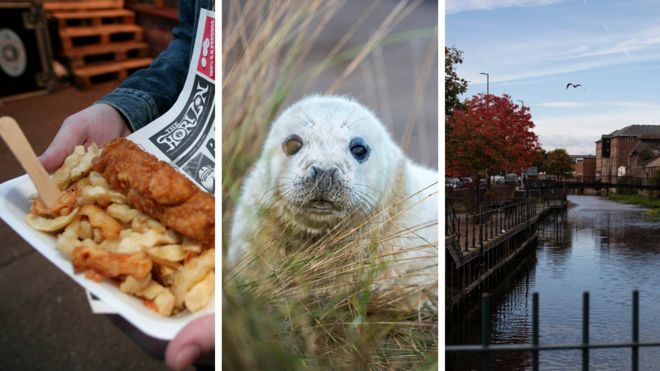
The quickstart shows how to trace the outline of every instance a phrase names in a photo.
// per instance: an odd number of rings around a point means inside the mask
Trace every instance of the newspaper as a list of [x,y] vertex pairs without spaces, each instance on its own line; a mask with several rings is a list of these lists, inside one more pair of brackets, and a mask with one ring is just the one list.
[[141,146],[144,150],[169,163],[206,191],[215,193],[215,142],[214,138],[215,100],[215,19],[213,11],[201,9],[191,61],[183,90],[170,110],[143,128],[127,137]]
[[[215,124],[215,16],[213,11],[201,9],[191,61],[184,87],[173,106],[164,114],[141,129],[126,137],[139,145],[146,151],[165,161],[185,175],[202,189],[211,193],[215,193]],[[87,298],[93,313],[102,314],[116,313],[113,309],[96,297],[87,292]]]

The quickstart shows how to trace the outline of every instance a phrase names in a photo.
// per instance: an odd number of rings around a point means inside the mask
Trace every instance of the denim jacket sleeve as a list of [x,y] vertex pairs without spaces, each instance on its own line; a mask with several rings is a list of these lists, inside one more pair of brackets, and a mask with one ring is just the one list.
[[136,71],[117,88],[107,95],[98,100],[97,103],[106,103],[118,110],[126,120],[128,125],[133,131],[138,130],[164,113],[174,104],[185,82],[192,50],[195,29],[200,7],[212,9],[214,1],[203,1],[179,0],[179,25],[172,31],[173,39],[165,50],[154,60],[149,68]]

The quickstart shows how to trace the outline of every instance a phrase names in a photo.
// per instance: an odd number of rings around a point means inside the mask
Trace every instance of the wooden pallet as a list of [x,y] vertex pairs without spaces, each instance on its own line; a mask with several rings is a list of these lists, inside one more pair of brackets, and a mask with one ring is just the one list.
[[95,82],[95,78],[109,77],[109,79],[117,79],[122,80],[126,78],[129,74],[135,70],[149,66],[152,62],[152,58],[137,58],[123,61],[111,62],[78,68],[74,68],[73,72],[75,84],[82,89],[88,88]]
[[112,25],[77,27],[71,27],[60,30],[60,37],[62,45],[62,49],[65,53],[74,48],[91,45],[106,45],[114,42],[139,41],[143,41],[143,28],[133,24],[126,24],[124,25]]
[[141,4],[139,5],[145,4],[156,7],[156,8],[175,7],[177,6],[177,2],[174,0],[130,0],[126,1],[127,8],[137,4]]
[[123,8],[124,4],[123,0],[80,0],[76,1],[43,1],[43,9],[49,12],[60,11],[76,11],[96,9],[116,9]]
[[104,45],[90,45],[71,49],[63,53],[69,60],[72,68],[76,68],[97,63],[113,61],[121,61],[133,58],[140,58],[147,57],[148,53],[148,44],[144,42],[130,41],[125,42],[117,42]]
[[102,9],[104,10],[72,11],[61,11],[52,13],[53,17],[58,20],[59,29],[61,30],[71,27],[98,26],[112,24],[134,24],[135,15],[133,11],[125,9]]

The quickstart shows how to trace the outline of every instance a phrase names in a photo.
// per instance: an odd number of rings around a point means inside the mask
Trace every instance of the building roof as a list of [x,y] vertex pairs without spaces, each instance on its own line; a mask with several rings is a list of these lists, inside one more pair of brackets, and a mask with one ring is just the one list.
[[657,158],[650,162],[646,165],[647,168],[651,168],[660,167],[660,157]]
[[643,138],[648,139],[660,139],[660,125],[631,125],[615,131],[607,135],[603,135],[602,138],[609,138],[626,136],[630,136]]
[[655,157],[656,155],[660,155],[660,141],[656,140],[641,139],[637,144],[631,151],[629,155],[631,156],[635,155],[639,155],[641,153],[645,150]]

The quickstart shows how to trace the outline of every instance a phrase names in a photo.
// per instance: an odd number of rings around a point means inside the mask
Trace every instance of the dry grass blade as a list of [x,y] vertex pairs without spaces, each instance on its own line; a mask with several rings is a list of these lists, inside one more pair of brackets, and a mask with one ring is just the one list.
[[[375,307],[393,306],[400,292],[416,292],[427,289],[414,285],[401,285],[398,292],[390,288],[381,298],[374,296],[373,287],[386,281],[377,274],[392,264],[413,259],[433,260],[434,256],[422,253],[417,258],[394,252],[377,252],[375,245],[408,238],[420,238],[419,246],[410,250],[424,252],[438,243],[421,239],[419,231],[437,226],[437,220],[378,233],[386,222],[395,225],[401,214],[436,194],[424,189],[412,195],[401,195],[397,201],[371,214],[359,225],[340,224],[324,238],[292,252],[286,259],[270,260],[266,255],[281,247],[281,241],[292,226],[287,224],[259,249],[263,254],[246,259],[231,270],[224,270],[223,305],[223,337],[231,340],[223,342],[223,365],[230,369],[418,369],[433,367],[437,361],[437,310],[425,307],[414,313],[383,312],[376,316],[371,310]],[[381,2],[373,1],[319,63],[307,68],[305,62],[314,51],[317,40],[343,7],[353,3],[346,0],[282,0],[278,1],[230,0],[224,4],[223,61],[222,159],[223,163],[223,245],[227,245],[230,220],[243,178],[258,157],[269,128],[291,91],[301,88],[305,91],[324,71],[341,65],[340,75],[330,83],[329,93],[336,92],[373,53],[389,43],[399,43],[411,38],[431,35],[429,29],[408,31],[392,36],[393,29],[423,1],[419,0],[396,3],[364,44],[347,50],[352,38]],[[429,50],[415,84],[421,84],[428,79],[433,59]],[[244,271],[256,264],[264,268],[263,279],[248,281],[243,278]],[[416,90],[414,106],[419,109],[424,95]],[[427,272],[407,272],[407,278],[426,277]],[[411,113],[407,126],[414,127],[415,114]],[[352,277],[350,284],[336,281],[342,277]],[[263,195],[270,201],[279,190],[273,188],[272,195]],[[378,71],[382,76],[384,68],[382,60]],[[348,258],[357,253],[360,258],[354,261]]]
[[421,2],[421,0],[417,0],[409,5],[409,1],[403,1],[399,2],[392,12],[388,15],[377,30],[373,34],[371,38],[366,44],[362,51],[346,68],[340,77],[326,90],[326,94],[331,94],[335,92],[343,81],[354,72],[354,71],[364,60],[384,39],[388,33],[390,33],[394,26],[396,25],[414,10]]
[[[415,86],[415,95],[413,100],[414,104],[420,104],[423,100],[424,86],[424,82],[428,81],[432,68],[437,60],[438,51],[436,42],[430,42],[430,44],[423,64],[422,71],[418,76]],[[407,151],[410,145],[412,136],[413,129],[415,126],[416,118],[416,114],[421,107],[415,107],[410,112],[406,125],[406,128],[404,136],[403,145],[404,151]]]

